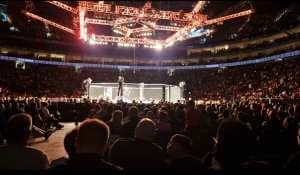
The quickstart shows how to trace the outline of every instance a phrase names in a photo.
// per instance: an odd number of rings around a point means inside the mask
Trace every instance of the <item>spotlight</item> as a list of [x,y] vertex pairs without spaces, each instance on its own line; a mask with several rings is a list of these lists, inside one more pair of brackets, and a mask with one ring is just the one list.
[[160,44],[156,44],[155,48],[158,50],[161,50],[162,49],[162,45]]
[[90,39],[89,42],[89,44],[94,45],[96,44],[94,40],[92,39]]
[[52,34],[49,32],[46,33],[47,38],[51,37]]

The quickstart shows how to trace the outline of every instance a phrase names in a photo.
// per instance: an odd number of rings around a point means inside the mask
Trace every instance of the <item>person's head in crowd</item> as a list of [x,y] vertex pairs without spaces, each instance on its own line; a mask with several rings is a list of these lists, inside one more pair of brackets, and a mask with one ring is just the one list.
[[16,101],[12,103],[13,107],[14,110],[19,109],[19,103]]
[[160,111],[159,112],[159,116],[157,124],[158,130],[164,132],[171,132],[172,129],[171,124],[170,116],[169,116],[167,111],[162,110]]
[[120,110],[116,110],[115,112],[114,110],[112,117],[112,121],[113,125],[121,125],[123,120],[123,112]]
[[228,109],[225,109],[223,113],[223,115],[224,119],[229,118],[230,113]]
[[0,103],[0,113],[4,112],[6,109],[4,104]]
[[267,117],[267,108],[266,107],[262,107],[260,113],[261,116],[263,117]]
[[295,115],[295,111],[293,106],[291,104],[288,108],[288,114],[290,117],[294,117]]
[[237,118],[238,120],[244,123],[245,123],[249,122],[250,118],[250,115],[244,111],[240,111],[239,113],[238,111]]
[[37,103],[33,100],[31,100],[29,104],[31,108],[37,108]]
[[102,111],[102,108],[100,104],[96,104],[95,107],[96,112]]
[[298,104],[296,105],[295,106],[295,117],[299,119],[300,119],[300,105]]
[[66,134],[64,138],[64,146],[65,150],[67,153],[69,157],[70,157],[76,154],[76,141],[78,133],[78,128],[74,128],[74,129],[67,133]]
[[273,120],[276,119],[276,115],[277,117],[276,112],[276,111],[270,108],[267,110],[267,118],[268,116],[269,120]]
[[144,107],[143,111],[142,112],[143,116],[146,116],[147,113],[150,109],[148,107]]
[[224,107],[220,105],[218,108],[218,113],[222,114],[224,112],[225,108]]
[[175,113],[178,117],[182,117],[182,119],[185,115],[184,106],[182,105],[178,105],[175,109]]
[[168,111],[168,107],[166,105],[162,105],[162,108],[161,106],[160,111]]
[[197,104],[197,109],[202,113],[204,113],[206,109],[205,110],[205,105],[201,104],[199,104],[198,106]]
[[251,136],[250,131],[246,124],[243,124],[242,122],[230,119],[231,120],[224,120],[220,125],[217,131],[216,144],[216,151],[215,155],[216,159],[220,164],[222,168],[227,169],[238,168],[238,167],[243,161],[247,160],[248,157],[250,153],[248,148],[253,144],[253,141]]
[[[55,110],[58,110],[58,103],[56,102],[51,102],[51,104]],[[76,102],[75,99],[74,101]]]
[[25,146],[27,143],[29,139],[32,129],[32,119],[30,115],[25,113],[14,114],[11,118],[9,118],[7,125],[7,132],[6,130],[7,136],[7,140],[8,144],[12,144],[21,145]]
[[138,108],[135,106],[133,106],[129,108],[128,115],[129,119],[134,119],[132,120],[138,119]]
[[254,104],[254,109],[256,112],[260,112],[262,108],[262,106],[257,103]]
[[284,120],[284,118],[288,117],[288,113],[286,111],[285,106],[281,105],[279,107],[278,105],[277,111],[276,111],[278,119],[282,121]]
[[108,114],[112,114],[114,110],[114,108],[113,104],[108,104],[107,107],[107,112]]
[[249,109],[252,111],[256,110],[256,108],[257,108],[255,103],[251,103],[249,106]]
[[169,119],[168,112],[164,110],[160,110],[162,111],[159,111],[159,123],[169,123]]
[[195,104],[194,100],[189,100],[186,105],[188,111],[196,109],[195,108]]
[[100,105],[101,103],[102,110],[106,112],[107,112],[107,108],[109,104],[105,101],[103,102],[99,102]]
[[25,104],[24,103],[20,103],[19,105],[19,109],[24,109],[25,108]]
[[48,103],[46,102],[41,102],[41,107],[48,107]]
[[152,110],[148,110],[146,114],[146,117],[151,119],[154,120],[155,118],[154,114]]
[[142,140],[151,141],[155,138],[156,134],[156,125],[151,119],[147,118],[143,118],[142,121],[141,119],[135,129],[135,138],[141,139]]
[[184,135],[180,134],[176,134],[172,136],[167,146],[167,152],[171,157],[176,158],[188,155],[190,152],[192,148],[192,140],[188,137]]
[[38,98],[35,102],[37,104],[37,108],[41,108],[42,106],[41,102]]
[[108,139],[110,135],[110,133],[108,125],[102,121],[97,119],[87,119],[81,123],[78,129],[78,133],[76,143],[76,152],[80,154],[83,153],[95,153],[101,155],[103,155],[106,150],[107,146]]
[[122,108],[120,104],[116,104],[118,105],[115,105],[114,110],[122,110]]

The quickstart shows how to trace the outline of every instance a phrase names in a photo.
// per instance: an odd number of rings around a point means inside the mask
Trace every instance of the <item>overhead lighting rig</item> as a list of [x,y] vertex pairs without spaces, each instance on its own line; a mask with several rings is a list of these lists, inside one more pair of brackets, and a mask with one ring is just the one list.
[[[171,46],[178,41],[187,39],[189,34],[192,30],[217,23],[221,23],[225,21],[254,13],[254,10],[252,9],[229,15],[213,19],[209,19],[207,15],[201,13],[208,1],[198,1],[189,14],[182,11],[177,12],[171,11],[165,11],[153,8],[151,2],[147,2],[142,8],[124,6],[113,4],[109,1],[108,2],[102,1],[79,1],[77,7],[72,7],[58,1],[45,1],[72,14],[74,18],[74,30],[27,11],[24,12],[25,15],[31,18],[38,20],[72,34],[79,36],[80,39],[91,44],[96,44],[105,45],[109,43],[118,43],[118,45],[127,47],[134,47],[143,45],[146,47],[160,49]],[[87,26],[89,24],[104,25],[111,26],[113,32],[122,36],[113,36],[99,35],[89,32]],[[155,32],[160,30],[174,32],[164,40],[155,40],[147,38]],[[159,20],[167,20],[174,25],[160,25],[156,22]],[[87,15],[88,12],[100,14],[101,19],[96,18],[92,18]],[[209,31],[210,33],[214,31]]]

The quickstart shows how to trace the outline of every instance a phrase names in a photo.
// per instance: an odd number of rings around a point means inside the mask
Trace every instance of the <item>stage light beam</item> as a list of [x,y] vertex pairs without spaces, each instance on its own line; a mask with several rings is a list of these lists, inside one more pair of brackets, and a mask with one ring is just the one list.
[[156,50],[162,50],[163,46],[160,44],[156,44],[155,47]]

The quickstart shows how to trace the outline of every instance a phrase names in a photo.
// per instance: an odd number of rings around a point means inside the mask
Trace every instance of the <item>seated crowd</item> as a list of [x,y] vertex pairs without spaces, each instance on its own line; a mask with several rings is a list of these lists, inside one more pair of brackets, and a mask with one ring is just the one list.
[[[299,138],[300,106],[297,100],[299,96],[299,71],[300,65],[298,59],[216,70],[187,70],[176,71],[171,77],[165,71],[138,71],[134,74],[128,71],[124,75],[126,82],[164,83],[177,84],[181,81],[187,81],[187,90],[192,92],[192,99],[215,100],[222,100],[217,104],[208,103],[197,104],[191,99],[186,104],[162,102],[158,104],[128,103],[119,103],[115,104],[104,100],[92,101],[86,100],[79,102],[71,99],[81,95],[81,81],[87,77],[91,77],[96,82],[112,82],[116,80],[119,72],[110,70],[94,70],[82,69],[81,73],[75,72],[73,68],[65,67],[26,64],[26,70],[17,70],[11,62],[2,62],[0,72],[0,96],[0,142],[0,169],[49,169],[54,170],[77,169],[121,170],[151,169],[179,170],[179,169],[204,171],[215,170],[257,169],[288,170],[298,169],[299,160]],[[68,156],[59,158],[50,162],[46,154],[29,146],[29,142],[32,137],[42,137],[49,138],[54,129],[62,129],[61,121],[75,121],[76,127],[64,137],[64,146]],[[42,97],[68,97],[66,101],[56,101]]]
[[[136,103],[128,104],[124,103],[114,104],[102,100],[98,102],[86,102],[81,104],[89,109],[88,113],[78,127],[66,134],[64,141],[64,146],[68,156],[49,162],[46,154],[27,145],[32,135],[35,117],[29,110],[21,111],[10,109],[11,100],[1,101],[1,140],[5,140],[0,149],[0,169],[49,169],[54,170],[77,169],[124,170],[150,169],[181,170],[179,169],[206,171],[213,170],[262,169],[281,170],[285,169],[289,170],[298,169],[299,157],[299,139],[298,132],[300,117],[300,105],[288,104],[279,102],[269,103],[250,102],[195,105],[194,101],[189,101],[185,104],[172,103],[149,104]],[[15,101],[16,104],[20,103],[28,107],[24,101]]]

